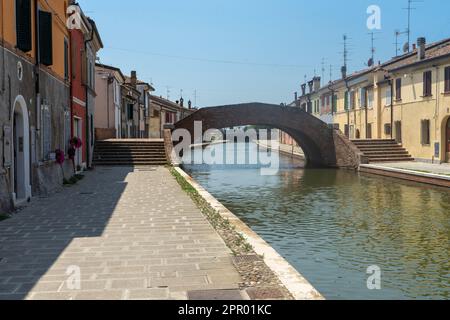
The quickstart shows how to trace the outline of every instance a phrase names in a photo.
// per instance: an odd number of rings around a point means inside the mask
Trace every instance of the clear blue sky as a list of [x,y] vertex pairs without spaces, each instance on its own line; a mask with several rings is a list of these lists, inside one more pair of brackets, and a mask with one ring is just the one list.
[[[100,54],[101,62],[120,67],[125,74],[135,69],[141,79],[153,83],[157,94],[165,97],[168,86],[171,100],[179,99],[182,88],[185,100],[194,99],[194,90],[197,90],[197,105],[201,107],[233,103],[257,101],[271,103],[292,102],[294,91],[299,91],[305,76],[321,75],[321,60],[325,59],[325,80],[329,81],[329,66],[333,64],[333,78],[338,77],[342,63],[342,34],[348,34],[350,54],[349,71],[362,69],[370,56],[370,37],[366,26],[368,6],[374,4],[380,6],[382,11],[382,29],[376,36],[376,61],[389,59],[395,54],[394,33],[396,29],[404,31],[407,25],[406,0],[147,0],[79,0],[83,10],[97,22],[105,47]],[[413,11],[412,38],[414,42],[420,36],[425,36],[429,42],[450,37],[450,2],[441,0],[424,0],[413,5],[418,9]],[[404,43],[407,37],[403,36],[399,39]]]

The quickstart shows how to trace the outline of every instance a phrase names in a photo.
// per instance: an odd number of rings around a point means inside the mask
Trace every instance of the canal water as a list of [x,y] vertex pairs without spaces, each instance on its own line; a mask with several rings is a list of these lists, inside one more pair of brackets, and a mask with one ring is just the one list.
[[[450,191],[401,181],[340,170],[304,169],[301,161],[281,156],[279,173],[265,177],[257,166],[230,166],[184,165],[185,170],[213,195],[269,243],[322,293],[328,299],[450,299]],[[372,274],[366,273],[369,266],[377,266],[381,271],[381,290],[368,290],[367,280]],[[268,153],[253,144],[226,144],[226,149],[232,148],[238,153]]]

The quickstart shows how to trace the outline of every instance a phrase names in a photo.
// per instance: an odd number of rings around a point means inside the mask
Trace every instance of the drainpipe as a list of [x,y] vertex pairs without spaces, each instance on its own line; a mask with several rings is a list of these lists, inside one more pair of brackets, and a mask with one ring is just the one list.
[[[35,74],[35,103],[36,107],[35,120],[36,133],[40,134],[39,135],[40,146],[42,146],[42,139],[40,131],[41,130],[40,117],[41,98],[40,91],[40,69],[39,46],[39,28],[38,21],[39,13],[38,4],[38,0],[34,0],[34,27],[35,33],[34,40],[35,46],[34,44],[35,58],[35,66],[34,70]],[[38,153],[34,150],[40,156],[36,156],[37,162],[41,155],[43,149],[39,148],[40,152]],[[30,179],[31,183],[32,185],[32,179]],[[31,149],[31,143],[30,146]]]
[[1,12],[1,35],[2,55],[2,82],[0,91],[3,95],[6,89],[5,83],[6,79],[5,64],[5,49],[4,30],[4,5],[3,0],[0,0]]
[[[85,109],[86,119],[85,127],[86,141],[87,146],[86,147],[86,157],[87,167],[90,168],[90,150],[92,142],[90,140],[90,135],[89,135],[91,124],[90,126],[89,107],[89,84],[85,84],[86,100],[86,105]],[[84,49],[86,53],[86,60],[88,57],[88,43],[92,41],[94,36],[94,31],[91,25],[90,36],[90,38],[85,40],[84,43]],[[86,78],[88,74],[88,72],[89,65],[87,62],[86,64]]]

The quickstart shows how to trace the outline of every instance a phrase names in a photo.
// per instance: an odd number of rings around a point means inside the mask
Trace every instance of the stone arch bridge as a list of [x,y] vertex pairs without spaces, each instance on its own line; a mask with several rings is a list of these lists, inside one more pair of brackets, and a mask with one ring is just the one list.
[[358,150],[340,131],[332,129],[325,123],[311,115],[298,108],[259,103],[246,103],[248,104],[227,105],[223,106],[203,108],[186,118],[175,124],[175,129],[185,129],[189,131],[192,137],[194,137],[194,122],[198,121],[202,121],[202,128],[204,132],[210,129],[219,129],[250,125],[267,126],[282,130],[291,136],[300,146],[304,151],[308,166],[313,167],[326,167],[357,168],[361,161],[361,154]]

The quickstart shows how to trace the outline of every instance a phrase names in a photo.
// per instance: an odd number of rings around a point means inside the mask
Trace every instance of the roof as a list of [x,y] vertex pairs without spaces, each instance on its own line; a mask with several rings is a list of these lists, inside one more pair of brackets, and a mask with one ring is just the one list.
[[151,101],[155,102],[160,105],[165,107],[174,109],[186,111],[190,112],[190,111],[194,112],[197,110],[193,109],[189,109],[178,104],[174,102],[164,98],[153,95],[150,95],[150,97]]
[[125,81],[126,79],[122,72],[119,68],[104,64],[96,63],[96,67],[107,69],[118,72],[122,78],[125,83]]

